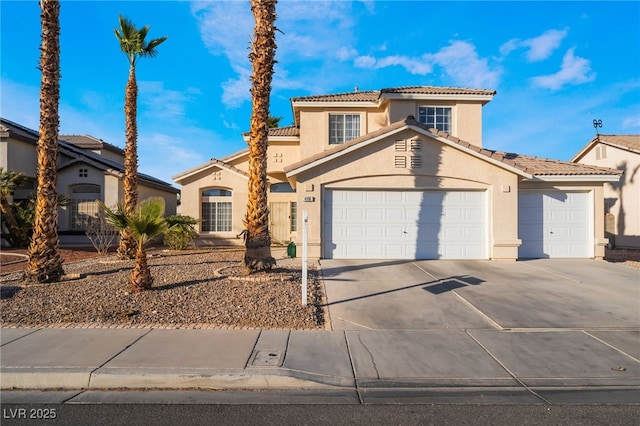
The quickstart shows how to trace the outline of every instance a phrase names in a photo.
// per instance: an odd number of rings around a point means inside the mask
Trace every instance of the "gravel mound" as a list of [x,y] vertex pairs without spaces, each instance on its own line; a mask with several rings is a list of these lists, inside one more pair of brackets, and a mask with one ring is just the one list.
[[239,265],[244,250],[220,248],[179,252],[166,251],[156,252],[148,258],[154,282],[152,289],[141,293],[129,293],[126,282],[133,267],[133,260],[119,260],[113,256],[91,259],[64,266],[68,279],[59,283],[27,286],[21,280],[21,272],[4,275],[1,282],[0,323],[3,327],[20,326],[146,327],[167,328],[249,328],[322,329],[325,325],[324,290],[315,268],[310,266],[308,277],[308,305],[301,306],[301,268],[299,260],[282,259],[272,271],[245,276],[241,276]]

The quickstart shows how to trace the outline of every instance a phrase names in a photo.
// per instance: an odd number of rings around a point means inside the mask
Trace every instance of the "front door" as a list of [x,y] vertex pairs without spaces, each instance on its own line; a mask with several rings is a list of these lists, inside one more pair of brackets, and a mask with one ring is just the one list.
[[290,240],[289,225],[289,202],[273,202],[269,203],[270,213],[270,231],[272,242],[281,243],[286,243]]

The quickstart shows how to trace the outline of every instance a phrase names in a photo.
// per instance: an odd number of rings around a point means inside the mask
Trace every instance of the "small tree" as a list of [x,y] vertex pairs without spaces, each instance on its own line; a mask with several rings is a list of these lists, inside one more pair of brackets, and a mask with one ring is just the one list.
[[115,229],[107,220],[104,210],[100,210],[97,217],[92,220],[91,221],[86,231],[87,236],[98,253],[103,255],[107,254],[117,235],[117,233]]
[[126,229],[135,239],[137,244],[136,248],[135,265],[130,276],[129,283],[132,291],[138,292],[146,290],[152,287],[153,281],[147,259],[145,245],[155,237],[162,233],[166,228],[166,223],[163,217],[165,205],[164,200],[160,197],[151,197],[139,203],[134,213],[130,215],[124,213],[122,209],[113,211],[101,203],[101,206],[105,213],[108,222],[115,227],[121,230]]
[[195,228],[197,221],[195,218],[189,216],[177,215],[173,215],[165,218],[167,225],[167,229],[164,234],[163,243],[174,250],[185,250],[191,244],[198,234]]

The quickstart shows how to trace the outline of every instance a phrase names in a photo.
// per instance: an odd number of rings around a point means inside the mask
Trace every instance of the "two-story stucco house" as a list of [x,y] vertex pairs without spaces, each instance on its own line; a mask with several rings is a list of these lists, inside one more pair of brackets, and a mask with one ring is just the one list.
[[622,174],[620,181],[606,183],[604,187],[605,211],[609,219],[605,230],[611,244],[617,247],[628,248],[640,248],[640,135],[597,135],[578,152],[571,161],[576,163],[593,165],[621,170]]
[[[425,259],[480,259],[513,260],[520,258],[560,257],[602,258],[606,243],[603,226],[603,183],[619,181],[619,171],[591,166],[494,151],[482,147],[482,109],[495,95],[494,91],[462,88],[418,86],[301,97],[291,99],[294,121],[292,127],[270,129],[268,155],[270,230],[275,241],[301,243],[302,211],[308,214],[309,256],[320,258]],[[175,176],[174,181],[182,186],[181,213],[200,218],[200,235],[233,239],[242,231],[247,199],[247,150],[220,159],[216,159]]]
[[[84,233],[89,223],[98,213],[98,200],[109,206],[114,206],[125,197],[122,179],[124,174],[124,150],[88,135],[60,135],[57,179],[57,191],[69,200],[69,204],[60,208],[58,220],[61,244],[70,243],[88,243]],[[13,200],[27,199],[35,192],[37,183],[37,152],[38,132],[0,117],[0,165],[3,169],[23,173],[26,178],[25,184],[13,193]],[[165,211],[167,215],[175,214],[177,209],[177,194],[179,190],[168,183],[147,175],[139,174],[139,200],[153,196],[161,196],[165,201]]]

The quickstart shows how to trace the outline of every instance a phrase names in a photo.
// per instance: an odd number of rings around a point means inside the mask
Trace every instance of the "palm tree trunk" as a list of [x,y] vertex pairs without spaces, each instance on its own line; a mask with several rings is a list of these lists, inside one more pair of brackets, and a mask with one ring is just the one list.
[[[137,85],[135,73],[135,65],[130,66],[128,81],[125,92],[125,133],[126,137],[125,158],[125,166],[123,182],[124,190],[124,210],[127,215],[133,214],[137,203],[138,193],[138,183],[137,169],[138,165],[137,142]],[[128,230],[124,229],[120,235],[120,241],[117,253],[121,258],[133,259],[136,255],[136,241]]]
[[252,105],[251,126],[249,136],[249,174],[247,211],[244,222],[246,227],[245,244],[245,254],[243,260],[243,266],[246,273],[250,273],[270,269],[277,263],[270,252],[271,240],[268,227],[269,221],[269,213],[267,195],[267,163],[268,129],[270,96],[276,47],[275,38],[276,0],[251,0],[252,11],[255,19],[253,47],[249,57],[253,66],[252,83]]
[[131,274],[129,283],[132,291],[137,292],[146,290],[152,287],[153,281],[147,259],[146,251],[140,242],[138,243],[138,247],[136,251],[135,264]]
[[40,118],[39,137],[37,149],[38,167],[38,178],[34,230],[29,249],[29,259],[27,269],[27,281],[44,283],[59,281],[64,274],[62,265],[63,261],[59,252],[58,221],[57,171],[59,118],[58,112],[60,75],[59,40],[60,27],[59,22],[60,3],[56,0],[41,0],[41,9],[42,39],[40,64],[42,73],[40,95]]

